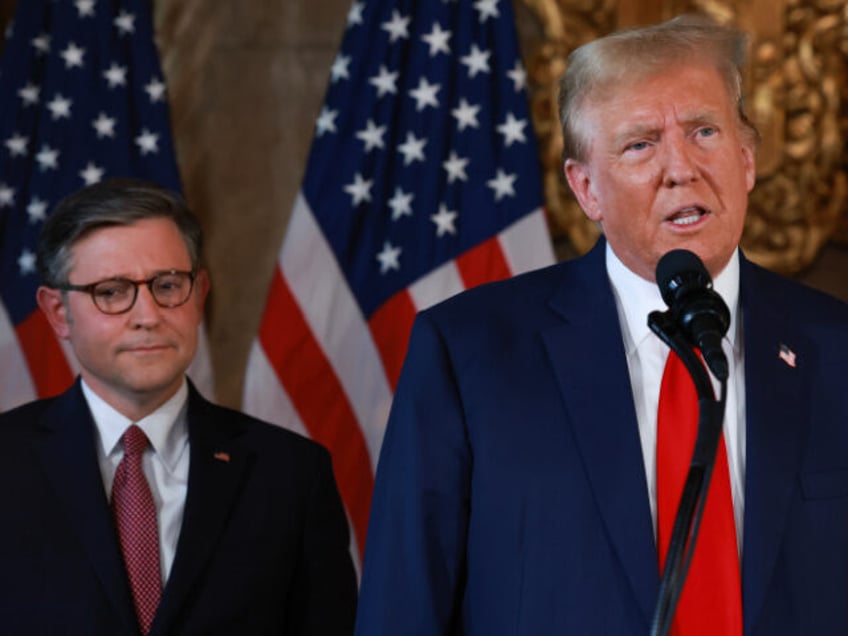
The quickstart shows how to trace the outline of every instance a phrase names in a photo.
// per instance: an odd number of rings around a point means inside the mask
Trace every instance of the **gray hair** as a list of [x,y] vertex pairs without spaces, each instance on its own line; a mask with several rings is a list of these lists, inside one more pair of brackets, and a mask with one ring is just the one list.
[[582,45],[570,54],[568,68],[560,81],[559,112],[563,138],[563,156],[582,162],[587,161],[589,141],[582,133],[581,118],[589,99],[628,82],[638,81],[670,67],[692,61],[712,64],[721,75],[736,106],[739,128],[744,138],[753,145],[758,141],[758,133],[745,113],[741,74],[746,58],[747,35],[735,28],[719,25],[705,16],[684,15],[656,25],[619,31]]
[[71,248],[81,239],[92,231],[105,227],[129,225],[142,219],[163,218],[172,220],[179,230],[189,254],[193,271],[197,269],[202,249],[202,233],[200,224],[179,194],[151,182],[136,179],[112,178],[84,188],[67,196],[58,203],[44,224],[36,247],[37,267],[43,283],[51,288],[66,284],[71,266]]

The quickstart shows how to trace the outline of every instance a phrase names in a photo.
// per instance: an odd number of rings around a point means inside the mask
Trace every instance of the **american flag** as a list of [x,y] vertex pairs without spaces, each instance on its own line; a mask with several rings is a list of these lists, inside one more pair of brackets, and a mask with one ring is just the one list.
[[375,470],[389,409],[416,312],[466,288],[554,262],[543,212],[539,161],[525,93],[526,73],[521,63],[510,0],[371,0],[352,3],[340,52],[335,59],[323,108],[318,116],[306,172],[279,255],[258,337],[251,350],[246,374],[243,406],[247,411],[314,438],[331,450],[337,480],[353,531],[353,555],[362,555]]
[[779,348],[778,357],[786,363],[789,367],[796,368],[796,355],[794,351],[787,346],[781,343]]
[[[39,280],[35,267],[35,243],[50,209],[65,195],[108,176],[132,176],[148,179],[178,190],[180,181],[171,140],[166,88],[154,43],[150,0],[18,0],[15,18],[7,29],[0,72],[0,304],[0,411],[35,398],[53,395],[69,387],[79,368],[69,348],[57,340],[36,304],[35,293]],[[212,373],[204,337],[191,371],[202,392],[211,394]]]

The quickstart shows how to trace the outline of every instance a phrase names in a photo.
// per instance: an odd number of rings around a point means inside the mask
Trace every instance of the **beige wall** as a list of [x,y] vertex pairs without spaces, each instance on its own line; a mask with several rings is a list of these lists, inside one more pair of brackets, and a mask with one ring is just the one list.
[[257,329],[274,263],[306,163],[314,121],[320,109],[330,67],[342,36],[349,0],[249,0],[157,0],[156,17],[164,70],[168,79],[176,145],[188,201],[203,221],[207,240],[206,256],[214,287],[208,310],[208,326],[219,401],[234,407],[240,404],[242,377],[251,341]]

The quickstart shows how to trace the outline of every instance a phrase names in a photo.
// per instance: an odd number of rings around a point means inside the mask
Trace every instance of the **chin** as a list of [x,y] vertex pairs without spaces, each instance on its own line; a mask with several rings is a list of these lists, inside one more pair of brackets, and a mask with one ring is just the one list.
[[128,383],[129,387],[136,393],[142,395],[151,395],[164,394],[176,390],[183,376],[183,372],[176,375],[172,374],[156,376],[154,375],[146,375],[131,379]]

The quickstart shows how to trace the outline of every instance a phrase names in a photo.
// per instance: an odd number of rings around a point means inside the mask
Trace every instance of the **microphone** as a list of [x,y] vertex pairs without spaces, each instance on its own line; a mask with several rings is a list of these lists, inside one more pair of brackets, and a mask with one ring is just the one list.
[[698,256],[686,249],[676,249],[668,252],[660,258],[656,268],[656,280],[663,299],[668,306],[671,317],[689,342],[700,350],[708,367],[721,382],[728,378],[728,362],[721,346],[722,338],[729,328],[730,314],[726,303],[712,287],[712,279]]

